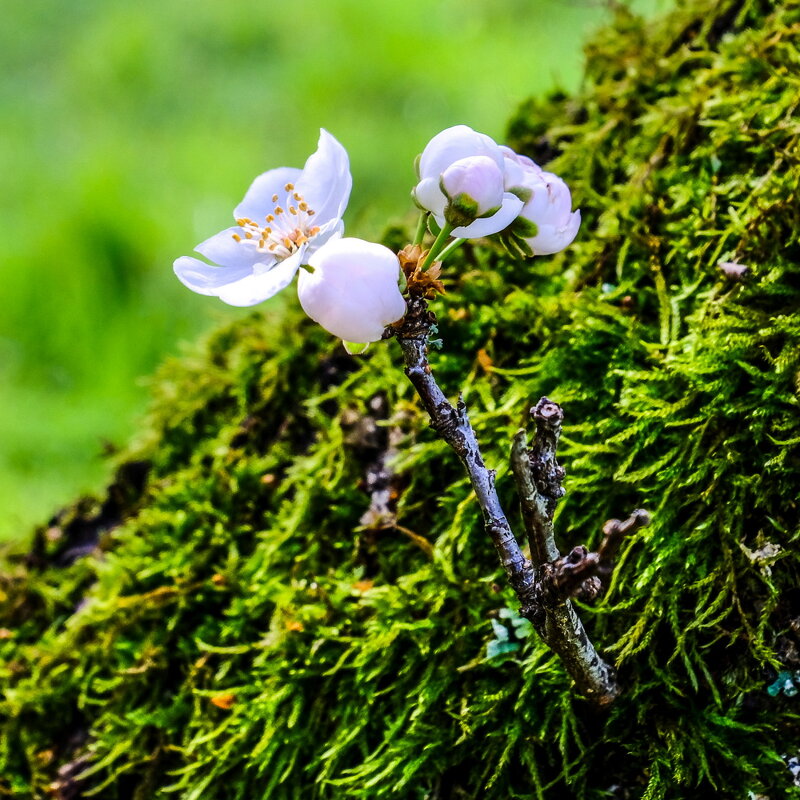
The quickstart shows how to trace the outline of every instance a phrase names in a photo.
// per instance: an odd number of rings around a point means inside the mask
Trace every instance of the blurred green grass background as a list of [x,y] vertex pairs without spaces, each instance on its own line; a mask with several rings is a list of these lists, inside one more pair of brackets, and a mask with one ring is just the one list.
[[[184,290],[171,273],[172,260],[230,223],[232,210],[255,175],[276,165],[300,166],[315,147],[319,126],[329,129],[349,150],[355,187],[346,220],[349,233],[368,238],[409,213],[414,157],[441,128],[463,122],[501,139],[508,114],[527,96],[556,87],[575,88],[580,78],[582,39],[611,13],[603,4],[542,0],[385,0],[374,5],[352,0],[294,0],[291,4],[166,0],[76,0],[66,5],[55,0],[5,0],[0,39],[0,299],[0,538],[19,538],[78,493],[99,489],[109,470],[100,455],[104,441],[122,444],[132,433],[147,401],[146,377],[160,360],[218,320],[246,312]],[[649,12],[658,0],[640,0],[633,8]],[[275,298],[265,308],[278,308],[285,299]]]

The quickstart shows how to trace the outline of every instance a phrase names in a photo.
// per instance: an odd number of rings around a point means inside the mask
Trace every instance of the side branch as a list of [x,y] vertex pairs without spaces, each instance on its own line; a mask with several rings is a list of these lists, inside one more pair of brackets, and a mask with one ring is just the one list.
[[528,449],[526,433],[522,428],[514,437],[511,450],[511,466],[516,481],[523,519],[545,598],[539,616],[531,620],[542,638],[561,658],[580,692],[602,706],[611,704],[619,692],[615,670],[599,656],[569,598],[573,591],[564,592],[557,578],[570,573],[574,562],[573,552],[562,558],[554,539],[553,517],[557,502],[564,494],[562,482],[566,472],[557,464],[556,453],[563,417],[561,407],[544,396],[530,412],[537,425],[533,446]]
[[525,430],[521,428],[515,435],[512,441],[511,458],[511,466],[516,481],[523,519],[530,546],[532,558],[537,567],[558,559],[560,554],[555,543],[552,519],[548,509],[548,503],[535,486],[531,472],[527,438]]
[[637,530],[650,524],[650,514],[642,509],[637,509],[624,521],[613,519],[606,522],[603,527],[604,538],[596,552],[590,552],[582,545],[574,548],[566,557],[553,564],[552,581],[558,593],[564,597],[579,594],[592,598],[600,592],[601,580],[607,580],[613,571],[615,558],[623,539]]
[[563,419],[563,411],[559,405],[545,396],[529,411],[536,426],[535,438],[529,453],[530,471],[534,482],[547,507],[547,515],[552,518],[558,501],[564,496],[565,491],[562,485],[566,473],[556,460],[557,449],[561,434]]
[[595,554],[583,546],[574,547],[566,556],[561,556],[554,540],[553,518],[558,500],[565,494],[562,484],[565,472],[555,459],[563,420],[563,411],[559,405],[544,396],[530,412],[537,426],[533,445],[528,449],[525,431],[521,429],[514,437],[511,452],[511,465],[517,485],[523,519],[545,598],[540,617],[532,620],[542,638],[559,655],[581,691],[603,705],[612,702],[619,692],[613,668],[599,657],[569,599],[576,595],[592,600],[602,590],[601,578],[608,578],[613,568],[613,561],[623,538],[640,527],[649,524],[649,514],[637,509],[626,522],[611,520],[604,525],[605,539]]

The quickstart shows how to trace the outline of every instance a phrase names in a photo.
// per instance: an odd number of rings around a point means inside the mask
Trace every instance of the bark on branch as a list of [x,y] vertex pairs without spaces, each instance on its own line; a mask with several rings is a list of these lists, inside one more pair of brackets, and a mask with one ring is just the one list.
[[495,488],[495,471],[486,467],[473,429],[469,421],[466,406],[460,397],[455,407],[449,402],[434,378],[427,357],[427,343],[431,326],[436,320],[428,310],[424,298],[413,296],[409,302],[409,309],[403,324],[396,334],[403,352],[406,374],[421,398],[431,420],[431,425],[457,455],[466,469],[483,515],[484,526],[493,543],[508,579],[520,600],[524,609],[535,605],[536,590],[534,573],[530,562],[523,554],[506,518]]
[[606,537],[598,553],[589,553],[584,546],[575,548],[563,558],[555,545],[553,518],[557,502],[564,494],[562,483],[565,473],[555,459],[563,415],[561,407],[544,397],[532,411],[537,430],[533,445],[529,450],[524,430],[514,437],[511,458],[533,561],[525,557],[504,513],[495,488],[495,471],[486,467],[463,400],[452,405],[437,384],[428,361],[427,342],[435,318],[428,308],[424,297],[412,292],[407,315],[394,333],[403,351],[406,373],[423,402],[433,427],[458,456],[467,472],[482,512],[485,529],[491,539],[509,581],[521,604],[520,613],[531,621],[541,637],[561,657],[579,692],[600,706],[611,704],[619,692],[614,669],[598,655],[569,599],[574,594],[581,592],[591,595],[599,592],[599,574],[607,574],[622,537],[649,521],[645,512],[638,511],[626,522],[613,520],[605,524]]

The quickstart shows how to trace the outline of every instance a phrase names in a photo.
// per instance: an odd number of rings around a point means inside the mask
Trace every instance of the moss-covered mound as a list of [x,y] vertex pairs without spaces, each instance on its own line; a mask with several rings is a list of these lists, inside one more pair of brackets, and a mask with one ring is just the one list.
[[277,321],[257,315],[216,334],[191,358],[165,365],[157,379],[153,413],[103,503],[83,502],[41,531],[29,556],[8,560],[2,577],[0,797],[241,799],[270,798],[730,798],[799,796],[786,763],[800,748],[800,702],[792,679],[800,665],[799,519],[800,391],[800,4],[730,0],[687,5],[656,26],[625,15],[590,46],[586,88],[579,96],[531,103],[511,123],[511,143],[555,167],[572,185],[585,219],[579,242],[561,257],[514,264],[492,250],[467,250],[438,309],[443,348],[431,358],[446,391],[463,390],[513,522],[520,528],[506,463],[509,438],[543,393],[565,405],[567,489],[558,520],[562,546],[597,543],[603,521],[644,505],[655,518],[627,544],[607,594],[581,614],[596,644],[619,668],[624,693],[610,712],[597,712],[573,692],[561,664],[519,621],[459,463],[433,433],[401,370],[397,343],[375,346],[367,359],[352,359],[296,310]]

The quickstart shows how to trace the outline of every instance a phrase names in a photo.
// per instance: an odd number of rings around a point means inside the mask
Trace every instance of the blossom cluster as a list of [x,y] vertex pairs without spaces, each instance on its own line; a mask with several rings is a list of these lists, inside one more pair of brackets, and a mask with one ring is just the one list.
[[[297,289],[300,303],[307,315],[351,348],[381,339],[387,326],[402,320],[407,306],[400,289],[400,262],[396,254],[382,245],[344,236],[343,215],[353,186],[346,149],[329,133],[321,129],[318,147],[301,169],[282,167],[258,175],[234,212],[235,224],[198,245],[195,250],[213,264],[185,255],[174,262],[174,271],[181,282],[197,293],[214,296],[233,306],[250,306],[262,302],[289,285],[299,271]],[[572,211],[570,190],[558,176],[545,171],[529,159],[462,124],[439,132],[426,146],[418,162],[418,181],[412,195],[437,238],[428,252],[427,265],[443,253],[447,244],[496,234],[525,255],[548,255],[562,250],[573,241],[580,225],[580,211]]]

